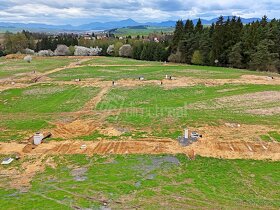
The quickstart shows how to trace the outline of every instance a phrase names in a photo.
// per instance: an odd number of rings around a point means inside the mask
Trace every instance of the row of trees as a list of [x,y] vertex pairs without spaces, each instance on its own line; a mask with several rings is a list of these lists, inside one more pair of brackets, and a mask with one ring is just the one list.
[[[128,57],[140,60],[159,61],[166,61],[170,53],[169,50],[169,46],[168,42],[151,42],[143,39],[127,37],[127,39],[119,40],[114,38],[110,39],[96,40],[92,40],[82,39],[75,35],[71,34],[63,34],[56,36],[48,36],[45,34],[31,33],[24,31],[14,34],[6,32],[4,44],[5,51],[1,55],[22,52],[20,53],[34,54],[38,51],[37,55],[43,56],[64,55],[90,55],[97,54],[105,56]],[[56,53],[58,49],[65,49],[63,53]],[[81,46],[78,48],[74,47],[76,46]],[[90,52],[94,50],[94,54]],[[101,49],[97,51],[94,49]]]
[[168,60],[174,62],[186,63],[200,65],[214,65],[230,67],[255,69],[255,70],[280,72],[280,62],[279,58],[280,52],[280,20],[274,19],[270,21],[265,16],[259,21],[244,25],[240,18],[233,17],[225,20],[221,15],[216,23],[209,26],[203,26],[200,18],[195,25],[191,19],[185,22],[181,20],[177,21],[172,41],[164,39],[160,41],[156,41],[139,36],[135,38],[130,37],[126,37],[126,39],[120,40],[113,37],[107,37],[107,39],[95,40],[90,40],[82,38],[74,34],[62,34],[55,36],[39,33],[32,33],[25,31],[15,34],[9,33],[5,33],[4,52],[0,52],[2,54],[16,53],[27,48],[31,49],[37,52],[44,50],[49,50],[54,51],[58,45],[64,45],[69,47],[70,54],[74,54],[75,46],[81,46],[86,47],[89,52],[94,48],[103,49],[98,51],[99,55],[122,56],[119,51],[123,45],[127,45],[123,49],[125,56],[140,60],[159,61],[164,61]]
[[[64,45],[67,46],[69,51],[66,55],[75,55],[75,46],[80,46],[88,48],[86,49],[96,48],[103,49],[99,52],[99,55],[108,56],[108,55],[117,57],[118,56],[123,56],[119,54],[121,47],[125,45],[131,45],[131,50],[123,57],[129,57],[140,60],[159,61],[166,61],[169,55],[169,44],[166,42],[157,43],[144,40],[144,37],[136,37],[134,40],[130,35],[125,39],[121,40],[111,37],[110,39],[92,40],[81,38],[77,35],[73,34],[62,34],[55,36],[51,36],[46,34],[40,33],[32,33],[25,31],[15,34],[7,32],[5,35],[4,47],[5,51],[1,55],[21,52],[26,53],[26,49],[29,49],[39,53],[39,55],[53,55],[58,46]],[[113,49],[111,53],[108,53],[108,48],[110,47]]]
[[27,31],[23,31],[14,34],[9,32],[6,32],[4,36],[4,53],[7,54],[15,53],[20,52],[25,49],[27,48],[39,52],[37,51],[44,50],[50,50],[54,51],[57,47],[59,45],[74,46],[79,45],[79,39],[78,35],[72,34],[61,34],[56,36],[52,36],[42,33],[31,33]]
[[74,46],[79,45],[79,39],[78,35],[72,34],[61,34],[58,36],[50,36],[44,35],[36,44],[36,46],[35,50],[37,51],[49,49],[53,51],[57,48],[57,45],[65,45],[69,47],[70,46]]
[[187,20],[185,24],[181,19],[177,22],[171,47],[171,54],[169,58],[170,61],[196,64],[199,65],[210,65],[229,66],[239,68],[247,68],[264,71],[280,71],[280,65],[279,57],[280,53],[280,20],[275,19],[269,22],[266,16],[263,17],[261,21],[257,21],[249,24],[243,25],[241,19],[236,17],[225,19],[222,16],[218,18],[217,22],[209,27],[204,27],[199,19],[196,25],[190,20]]
[[33,49],[35,45],[33,38],[28,38],[25,34],[24,32],[15,34],[7,32],[4,36],[4,54],[15,53],[22,50],[23,49],[28,48]]
[[124,44],[120,42],[116,42],[115,44],[110,45],[107,49],[107,54],[113,56],[129,57],[135,59],[139,60],[158,61],[167,61],[169,53],[168,50],[170,48],[166,47],[163,43],[150,42],[134,41],[135,42],[130,42],[130,44]]

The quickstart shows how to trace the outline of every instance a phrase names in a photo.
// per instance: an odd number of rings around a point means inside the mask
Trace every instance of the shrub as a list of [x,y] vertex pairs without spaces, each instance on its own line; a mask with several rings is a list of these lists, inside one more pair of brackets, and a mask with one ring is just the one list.
[[135,59],[140,60],[141,58],[141,54],[143,50],[144,45],[142,44],[144,43],[138,43],[134,45],[132,55],[133,59]]
[[28,55],[24,57],[24,61],[29,62],[27,63],[31,63],[32,59],[32,56]]
[[27,48],[24,50],[24,53],[30,55],[34,55],[35,53],[35,51],[31,49]]
[[98,55],[102,52],[102,48],[99,48],[98,46],[94,48],[90,47],[92,48],[89,48],[89,54],[90,56],[94,56]]
[[182,61],[182,53],[178,50],[175,55],[173,52],[168,58],[168,61],[178,63]]
[[198,65],[202,65],[203,63],[203,59],[201,54],[199,50],[196,50],[193,55],[191,60],[192,64]]
[[123,45],[123,43],[121,42],[116,42],[114,45],[114,56],[118,57],[119,55],[119,50]]
[[73,56],[75,51],[75,47],[73,46],[69,46],[69,55]]
[[52,56],[55,54],[50,50],[42,50],[38,52],[37,55],[40,56]]
[[114,45],[109,45],[109,47],[107,49],[107,54],[112,56],[113,54],[114,56]]
[[89,48],[81,46],[75,46],[74,49],[75,47],[74,55],[77,56],[88,56],[89,52]]
[[81,46],[75,46],[75,50],[74,55],[77,56],[94,56],[99,54],[102,50],[102,49],[98,47],[92,48],[93,47],[89,48]]
[[119,52],[119,56],[124,57],[132,57],[132,49],[131,45],[127,44],[123,45],[121,48],[120,46]]
[[4,52],[0,50],[0,57],[4,56]]
[[70,55],[70,53],[69,48],[65,45],[58,45],[55,51],[54,50],[54,55],[59,56],[63,56]]

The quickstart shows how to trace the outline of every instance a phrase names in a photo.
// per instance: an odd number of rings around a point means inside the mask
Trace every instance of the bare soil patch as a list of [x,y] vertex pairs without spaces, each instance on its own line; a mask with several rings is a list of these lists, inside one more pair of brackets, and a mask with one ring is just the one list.
[[[209,157],[228,159],[246,159],[267,160],[280,161],[280,142],[264,142],[259,140],[258,136],[276,129],[268,127],[256,125],[239,125],[235,123],[226,123],[221,126],[208,126],[197,128],[189,128],[192,130],[196,130],[203,135],[203,138],[187,147],[182,147],[176,140],[165,138],[150,137],[138,140],[130,140],[114,141],[109,141],[104,139],[99,141],[81,141],[77,140],[55,141],[46,142],[34,148],[24,151],[26,145],[17,143],[0,143],[0,154],[11,154],[18,153],[28,160],[21,165],[22,171],[14,168],[2,170],[0,165],[2,175],[11,178],[10,185],[16,188],[28,187],[31,179],[37,173],[44,170],[46,165],[53,167],[57,165],[49,158],[53,155],[76,154],[85,154],[91,156],[95,154],[105,155],[110,154],[185,154],[192,159],[197,155]],[[55,136],[67,137],[68,134],[72,139],[74,135],[88,134],[95,128],[90,121],[73,121],[75,122],[59,127]],[[85,174],[86,170],[82,169],[76,169],[73,173],[74,178],[81,181],[86,178]]]
[[5,58],[6,59],[22,59],[27,55],[21,54],[8,54],[10,55],[6,55]]
[[52,132],[53,137],[56,138],[65,138],[63,139],[69,138],[73,138],[81,136],[85,136],[90,134],[97,128],[96,124],[92,121],[84,120],[75,120],[75,121],[68,123],[56,123],[56,127]]
[[99,131],[100,133],[108,136],[119,136],[123,134],[124,132],[119,129],[112,127],[106,127],[108,128],[100,129]]
[[0,92],[3,91],[11,89],[25,88],[31,86],[31,84],[21,83],[14,83],[14,85],[11,81],[9,82],[5,82],[5,84],[1,83],[3,84],[0,84]]
[[[214,134],[206,135],[200,140],[187,147],[182,147],[176,140],[166,139],[159,140],[155,139],[153,141],[149,139],[136,140],[112,141],[102,140],[97,142],[85,141],[63,141],[57,142],[53,141],[39,145],[29,153],[26,153],[25,156],[46,154],[51,155],[74,154],[85,154],[89,155],[100,154],[177,154],[182,153],[187,155],[193,152],[197,155],[209,157],[232,159],[255,159],[260,160],[265,159],[280,160],[280,143],[276,142],[265,142],[254,140],[243,140],[243,138],[239,140],[227,139],[222,139],[217,136],[213,136]],[[8,154],[12,151],[22,152],[22,148],[18,147],[16,148],[11,148],[9,143],[4,143],[6,150],[4,153]],[[3,154],[3,147],[0,147],[0,153]],[[82,149],[82,145],[86,145],[86,147]]]
[[273,75],[269,77],[270,76],[266,76],[250,75],[242,75],[241,78],[241,82],[247,82],[253,84],[280,84],[280,79],[279,75],[275,74],[271,74]]
[[29,154],[28,159],[24,159],[22,164],[21,164],[19,168],[12,168],[1,169],[1,176],[7,178],[8,178],[8,182],[1,184],[9,185],[9,187],[21,190],[22,191],[27,191],[30,186],[30,182],[31,182],[33,177],[39,172],[43,172],[45,168],[45,167],[49,166],[54,168],[56,165],[53,160],[52,157],[47,157],[43,154],[39,155],[30,155]]

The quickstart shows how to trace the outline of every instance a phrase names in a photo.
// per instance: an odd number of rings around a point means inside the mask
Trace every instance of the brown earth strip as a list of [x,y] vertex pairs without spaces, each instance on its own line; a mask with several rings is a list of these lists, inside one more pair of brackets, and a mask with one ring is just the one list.
[[[193,159],[195,154],[205,157],[210,157],[228,159],[247,159],[280,161],[280,143],[276,142],[246,141],[215,141],[205,138],[186,147],[182,147],[178,142],[171,139],[163,139],[159,140],[153,139],[149,139],[129,141],[111,141],[103,140],[95,142],[89,141],[53,141],[46,143],[44,143],[36,147],[29,145],[14,143],[0,143],[0,154],[7,155],[18,153],[24,160],[26,159],[21,166],[22,170],[18,170],[14,168],[1,168],[1,177],[9,177],[11,187],[20,189],[23,187],[30,187],[30,182],[35,174],[44,170],[46,166],[55,167],[55,164],[52,160],[52,156],[70,154],[85,154],[90,156],[98,154],[98,155],[121,154],[186,154],[189,158]],[[29,146],[29,150],[25,150],[26,146]]]

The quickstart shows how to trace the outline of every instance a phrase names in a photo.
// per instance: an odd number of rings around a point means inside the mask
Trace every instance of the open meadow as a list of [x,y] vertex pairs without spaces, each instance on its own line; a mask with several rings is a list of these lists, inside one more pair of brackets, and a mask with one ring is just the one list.
[[[139,61],[127,58],[98,57],[34,57],[30,64],[20,59],[12,59],[0,58],[0,158],[20,156],[8,166],[0,166],[0,205],[4,209],[172,209],[280,209],[280,78],[278,74],[219,67],[209,67],[157,62]],[[182,136],[185,128],[199,133],[203,137],[186,147],[178,142],[178,136]],[[30,144],[30,138],[36,131],[49,132],[53,135],[38,146]]]

